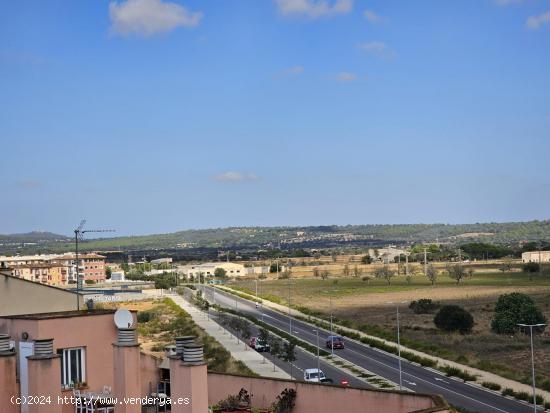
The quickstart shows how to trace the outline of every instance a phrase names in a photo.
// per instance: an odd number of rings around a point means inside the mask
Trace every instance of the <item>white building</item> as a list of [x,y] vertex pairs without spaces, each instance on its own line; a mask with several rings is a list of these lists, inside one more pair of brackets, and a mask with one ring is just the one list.
[[549,263],[550,261],[550,251],[534,251],[530,252],[526,252],[522,253],[522,261],[523,263],[534,262],[538,263],[540,262],[545,263]]
[[224,269],[227,277],[239,277],[247,275],[247,269],[241,264],[232,263],[224,262],[209,262],[211,263],[196,264],[181,266],[178,267],[178,273],[182,274],[187,277],[193,276],[195,277],[201,275],[201,274],[207,277],[213,277],[215,273],[216,269],[220,268]]
[[120,271],[112,271],[111,274],[111,278],[108,280],[106,281],[111,282],[121,282],[125,281],[125,272],[122,270],[118,270]]

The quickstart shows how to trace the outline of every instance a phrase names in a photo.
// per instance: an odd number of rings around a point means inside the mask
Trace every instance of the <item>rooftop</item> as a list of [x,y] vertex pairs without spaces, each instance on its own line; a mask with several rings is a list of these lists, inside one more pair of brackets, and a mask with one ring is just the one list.
[[55,319],[62,318],[79,317],[101,315],[110,314],[114,314],[116,310],[112,309],[97,309],[93,310],[81,310],[54,312],[43,313],[0,316],[0,319],[19,319],[34,320]]

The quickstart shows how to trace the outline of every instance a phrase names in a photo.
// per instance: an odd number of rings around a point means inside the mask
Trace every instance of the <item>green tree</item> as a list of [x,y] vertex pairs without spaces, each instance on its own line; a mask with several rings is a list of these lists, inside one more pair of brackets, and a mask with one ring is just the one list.
[[459,284],[461,280],[467,276],[467,272],[462,264],[458,263],[456,264],[451,264],[447,265],[446,269],[449,276],[451,278],[456,281],[457,284]]
[[214,276],[218,278],[225,278],[226,276],[226,271],[224,268],[218,267],[217,267],[214,272]]
[[356,264],[353,269],[353,273],[354,277],[359,277],[361,275],[361,271],[359,267]]
[[[515,293],[505,294],[500,296],[495,306],[494,316],[491,325],[491,329],[498,334],[512,334],[518,330],[517,324],[533,324],[546,323],[546,318],[535,304],[531,297],[525,294],[514,292]],[[543,331],[543,328],[537,331]]]
[[321,273],[321,278],[324,280],[328,278],[330,274],[328,270],[323,270]]
[[293,337],[289,341],[285,342],[284,342],[282,350],[281,355],[282,360],[289,363],[291,369],[290,373],[292,379],[293,376],[292,373],[293,363],[296,359],[296,354],[295,350],[296,346],[296,341]]
[[373,260],[372,259],[368,253],[367,255],[363,256],[361,260],[362,263],[365,264],[371,264]]
[[529,262],[522,265],[522,270],[526,273],[530,274],[539,272],[540,268],[540,264],[536,262]]
[[320,275],[320,271],[318,267],[314,267],[313,270],[313,276],[315,277],[319,277]]
[[112,274],[112,270],[110,266],[107,266],[105,271],[106,275],[106,279],[111,279]]
[[385,265],[376,269],[374,272],[375,277],[385,279],[389,286],[390,284],[391,286],[391,279],[395,274],[395,272],[388,267],[390,266]]
[[437,279],[438,273],[438,271],[432,263],[431,263],[427,265],[426,274],[427,278],[429,279],[432,285],[434,285]]
[[445,305],[439,310],[434,318],[434,323],[438,329],[449,332],[457,331],[463,334],[470,332],[474,324],[474,320],[471,314],[462,307],[455,305]]

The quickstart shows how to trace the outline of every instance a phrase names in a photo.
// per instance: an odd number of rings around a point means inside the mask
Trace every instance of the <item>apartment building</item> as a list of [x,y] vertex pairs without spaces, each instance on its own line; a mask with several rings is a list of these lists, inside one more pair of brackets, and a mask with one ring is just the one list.
[[[0,256],[0,267],[4,269],[4,272],[9,271],[9,275],[25,279],[31,281],[38,282],[50,285],[64,285],[76,283],[76,256],[72,253],[66,253],[64,254],[56,254],[25,256]],[[79,254],[79,271],[84,281],[89,280],[96,282],[104,282],[106,278],[105,268],[105,256],[93,253],[86,253],[84,254]]]
[[247,269],[241,264],[226,262],[210,262],[208,263],[196,264],[181,266],[177,268],[178,273],[183,274],[188,278],[192,276],[196,277],[202,275],[208,278],[214,276],[216,269],[220,268],[224,270],[227,277],[239,277],[247,275]]

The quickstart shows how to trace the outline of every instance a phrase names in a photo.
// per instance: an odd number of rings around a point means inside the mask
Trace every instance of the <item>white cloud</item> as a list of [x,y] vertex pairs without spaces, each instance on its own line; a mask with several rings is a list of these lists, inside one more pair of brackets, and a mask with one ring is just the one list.
[[542,25],[549,23],[550,23],[550,11],[534,16],[528,17],[526,24],[529,29],[535,30],[539,29]]
[[359,44],[359,49],[368,54],[383,58],[391,58],[395,57],[395,52],[390,49],[385,43],[378,41],[374,41],[370,42]]
[[312,19],[323,17],[328,17],[336,15],[350,13],[353,7],[353,0],[281,0],[275,0],[280,14],[287,16],[303,16]]
[[340,82],[351,82],[356,80],[358,78],[357,77],[354,73],[346,72],[340,72],[336,77],[336,79]]
[[257,175],[250,173],[246,173],[234,171],[229,171],[218,174],[213,178],[219,182],[233,182],[254,181],[259,180],[259,177]]
[[288,75],[299,75],[303,73],[304,72],[304,68],[305,67],[297,65],[299,66],[295,66],[287,68],[283,70],[283,74]]
[[376,23],[380,21],[380,16],[374,12],[370,10],[365,10],[363,14],[368,21],[372,23]]
[[164,2],[161,0],[127,0],[119,3],[115,1],[109,4],[109,15],[112,23],[111,32],[123,35],[129,35],[133,34],[147,37],[156,34],[168,32],[178,27],[195,27],[199,24],[202,17],[202,12],[190,12],[184,7],[176,3]]

